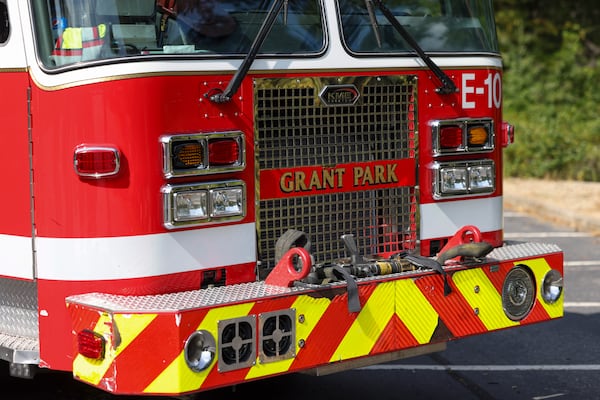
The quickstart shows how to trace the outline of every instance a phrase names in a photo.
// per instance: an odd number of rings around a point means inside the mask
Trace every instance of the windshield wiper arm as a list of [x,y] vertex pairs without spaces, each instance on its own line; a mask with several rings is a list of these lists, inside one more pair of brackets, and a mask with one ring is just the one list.
[[458,92],[458,89],[450,77],[439,68],[424,51],[413,37],[400,23],[389,9],[384,5],[383,0],[369,0],[379,7],[380,10],[393,27],[398,31],[403,38],[416,52],[419,56],[440,81],[442,85],[436,89],[436,92],[443,94],[450,94]]
[[378,46],[379,47],[383,46],[382,45],[381,36],[380,37],[379,27],[373,8],[373,4],[371,0],[365,0],[365,6],[366,6],[373,32],[375,36]]
[[242,63],[230,82],[223,92],[213,94],[208,97],[213,103],[224,103],[230,101],[233,96],[239,88],[250,67],[273,25],[283,5],[287,4],[288,0],[275,0],[260,28],[260,29]]

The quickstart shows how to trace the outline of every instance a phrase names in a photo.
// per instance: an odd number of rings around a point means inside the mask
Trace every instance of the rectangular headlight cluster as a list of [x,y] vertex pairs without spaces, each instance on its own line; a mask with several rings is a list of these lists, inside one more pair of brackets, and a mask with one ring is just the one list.
[[469,153],[475,153],[488,152],[494,150],[494,128],[493,119],[459,119],[434,121],[431,125],[434,157],[443,155]]
[[235,181],[212,182],[207,184],[179,185],[167,185],[162,188],[164,215],[164,224],[167,229],[195,226],[203,224],[226,222],[240,220],[246,215],[246,191],[244,181]]
[[166,178],[182,176],[192,176],[213,173],[219,173],[241,171],[245,165],[245,150],[243,133],[239,131],[165,136],[161,138],[163,149],[163,171]]
[[493,193],[495,190],[495,163],[491,160],[484,160],[480,161],[455,163],[434,163],[434,189],[433,193],[435,198],[446,198],[452,196],[479,195]]

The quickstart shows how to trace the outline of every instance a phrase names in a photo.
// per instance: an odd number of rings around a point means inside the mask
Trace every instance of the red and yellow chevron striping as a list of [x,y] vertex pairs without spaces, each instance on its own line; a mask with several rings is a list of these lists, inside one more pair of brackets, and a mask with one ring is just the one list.
[[[562,297],[553,304],[546,303],[537,289],[534,303],[526,317],[518,321],[508,318],[503,309],[502,287],[509,271],[518,265],[529,269],[536,285],[540,285],[546,273],[553,268],[562,272],[562,257],[551,254],[544,257],[503,261],[473,268],[457,267],[448,272],[452,293],[444,295],[442,275],[430,271],[358,281],[361,310],[353,313],[348,310],[348,295],[345,284],[302,288],[278,288],[259,282],[232,287],[207,289],[228,292],[221,301],[206,303],[203,296],[190,299],[183,296],[178,306],[162,307],[158,304],[139,303],[119,296],[86,295],[85,301],[76,296],[67,302],[73,321],[73,331],[91,330],[101,335],[106,341],[104,358],[96,361],[76,353],[73,364],[73,372],[76,378],[110,392],[124,394],[179,394],[205,390],[286,373],[296,372],[371,357],[487,332],[561,317],[563,312]],[[185,346],[190,335],[198,330],[208,332],[216,341],[215,357],[205,370],[197,372],[187,366]],[[279,326],[272,332],[289,337],[290,350],[285,356],[269,354],[268,321],[270,316],[286,321],[287,315],[293,315],[290,327]],[[226,364],[229,353],[248,354],[252,357],[239,363]],[[227,341],[228,324],[236,329],[233,341]],[[256,292],[246,297],[230,294],[245,292]]]

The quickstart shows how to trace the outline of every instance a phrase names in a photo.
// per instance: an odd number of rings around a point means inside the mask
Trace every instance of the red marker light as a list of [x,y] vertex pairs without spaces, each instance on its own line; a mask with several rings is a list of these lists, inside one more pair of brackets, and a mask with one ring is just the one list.
[[240,160],[240,146],[237,140],[233,139],[215,139],[209,141],[209,165],[236,165]]
[[85,357],[93,359],[100,360],[104,358],[105,350],[105,345],[106,343],[104,337],[97,333],[86,329],[87,330],[80,331],[77,335],[77,339],[78,353]]
[[502,142],[501,142],[503,147],[506,147],[513,143],[514,143],[515,137],[515,127],[511,124],[507,122],[503,121],[501,130],[502,138],[501,137]]
[[117,174],[120,168],[120,157],[117,149],[110,147],[100,147],[81,145],[75,149],[74,156],[74,168],[77,174],[82,177],[98,178],[110,176]]
[[442,126],[440,130],[440,145],[442,149],[452,149],[457,148],[461,146],[463,141],[462,129],[460,126],[450,125],[448,126]]

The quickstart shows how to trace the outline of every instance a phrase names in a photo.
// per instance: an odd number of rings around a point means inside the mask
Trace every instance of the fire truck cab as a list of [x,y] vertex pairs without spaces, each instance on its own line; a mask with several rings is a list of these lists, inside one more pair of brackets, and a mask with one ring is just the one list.
[[296,372],[333,372],[444,349],[448,341],[563,317],[563,253],[555,244],[504,241],[503,234],[502,152],[513,140],[513,127],[502,120],[502,68],[491,0],[0,0],[0,115],[3,142],[0,157],[5,160],[5,193],[0,211],[0,355],[15,376],[32,377],[38,368],[71,372],[76,379],[115,394],[180,395]]

